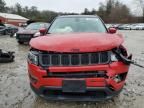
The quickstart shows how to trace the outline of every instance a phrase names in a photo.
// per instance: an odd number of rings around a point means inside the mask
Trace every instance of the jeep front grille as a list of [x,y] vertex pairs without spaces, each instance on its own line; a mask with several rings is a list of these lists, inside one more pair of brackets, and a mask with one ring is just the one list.
[[30,40],[33,36],[33,34],[17,34],[17,39],[19,39],[21,41],[30,41]]
[[89,65],[100,64],[104,64],[109,63],[110,59],[110,51],[105,51],[107,52],[90,53],[73,54],[65,53],[52,53],[48,54],[47,52],[47,54],[43,53],[45,54],[40,54],[39,57],[39,61],[41,66],[74,66]]

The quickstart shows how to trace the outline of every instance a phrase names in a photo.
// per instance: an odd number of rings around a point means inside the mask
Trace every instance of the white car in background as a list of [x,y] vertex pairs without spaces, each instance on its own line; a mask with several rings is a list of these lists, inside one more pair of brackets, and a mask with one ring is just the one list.
[[133,30],[144,30],[144,24],[143,23],[141,24],[135,24],[130,28]]
[[117,29],[122,30],[131,30],[131,24],[123,24],[119,26],[118,25]]
[[113,25],[111,24],[105,24],[105,25],[107,29],[111,27],[113,27]]

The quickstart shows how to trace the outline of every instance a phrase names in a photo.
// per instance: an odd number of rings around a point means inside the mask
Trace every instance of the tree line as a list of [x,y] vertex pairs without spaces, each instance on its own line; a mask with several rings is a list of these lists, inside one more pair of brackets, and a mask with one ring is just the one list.
[[[131,14],[130,10],[128,6],[122,3],[118,0],[108,0],[104,3],[100,3],[98,10],[94,9],[90,10],[86,8],[83,10],[85,11],[80,14],[87,15],[97,15],[101,17],[106,23],[129,23],[144,22],[144,14],[143,17],[137,17]],[[48,10],[39,11],[37,7],[35,6],[28,7],[28,6],[23,7],[21,4],[17,3],[13,6],[8,7],[5,2],[4,0],[0,0],[0,12],[4,12],[8,13],[17,14],[32,20],[37,21],[42,21],[51,22],[56,16],[61,15],[70,15],[74,15],[79,13],[70,13],[56,12]]]

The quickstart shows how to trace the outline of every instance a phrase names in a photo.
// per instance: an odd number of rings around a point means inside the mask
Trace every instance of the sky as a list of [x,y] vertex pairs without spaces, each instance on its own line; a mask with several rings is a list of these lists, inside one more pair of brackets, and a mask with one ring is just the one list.
[[[39,10],[50,10],[58,12],[72,12],[79,13],[84,12],[82,11],[86,8],[90,9],[90,10],[94,8],[97,9],[98,9],[99,5],[100,2],[104,2],[107,0],[5,0],[6,4],[9,6],[11,6],[17,3],[19,3],[23,6],[34,6],[38,7]],[[132,12],[134,12],[138,9],[134,8],[137,6],[134,6],[134,2],[133,1],[135,0],[119,0],[125,4],[127,4],[130,8]]]

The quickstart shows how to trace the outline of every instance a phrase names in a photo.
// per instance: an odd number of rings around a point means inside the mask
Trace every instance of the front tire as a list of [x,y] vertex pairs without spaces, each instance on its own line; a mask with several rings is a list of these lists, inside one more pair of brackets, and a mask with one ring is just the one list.
[[10,37],[13,37],[14,35],[14,33],[10,33]]
[[20,44],[24,44],[24,42],[20,41],[17,42]]
[[3,35],[6,35],[7,34],[5,30],[3,31]]

